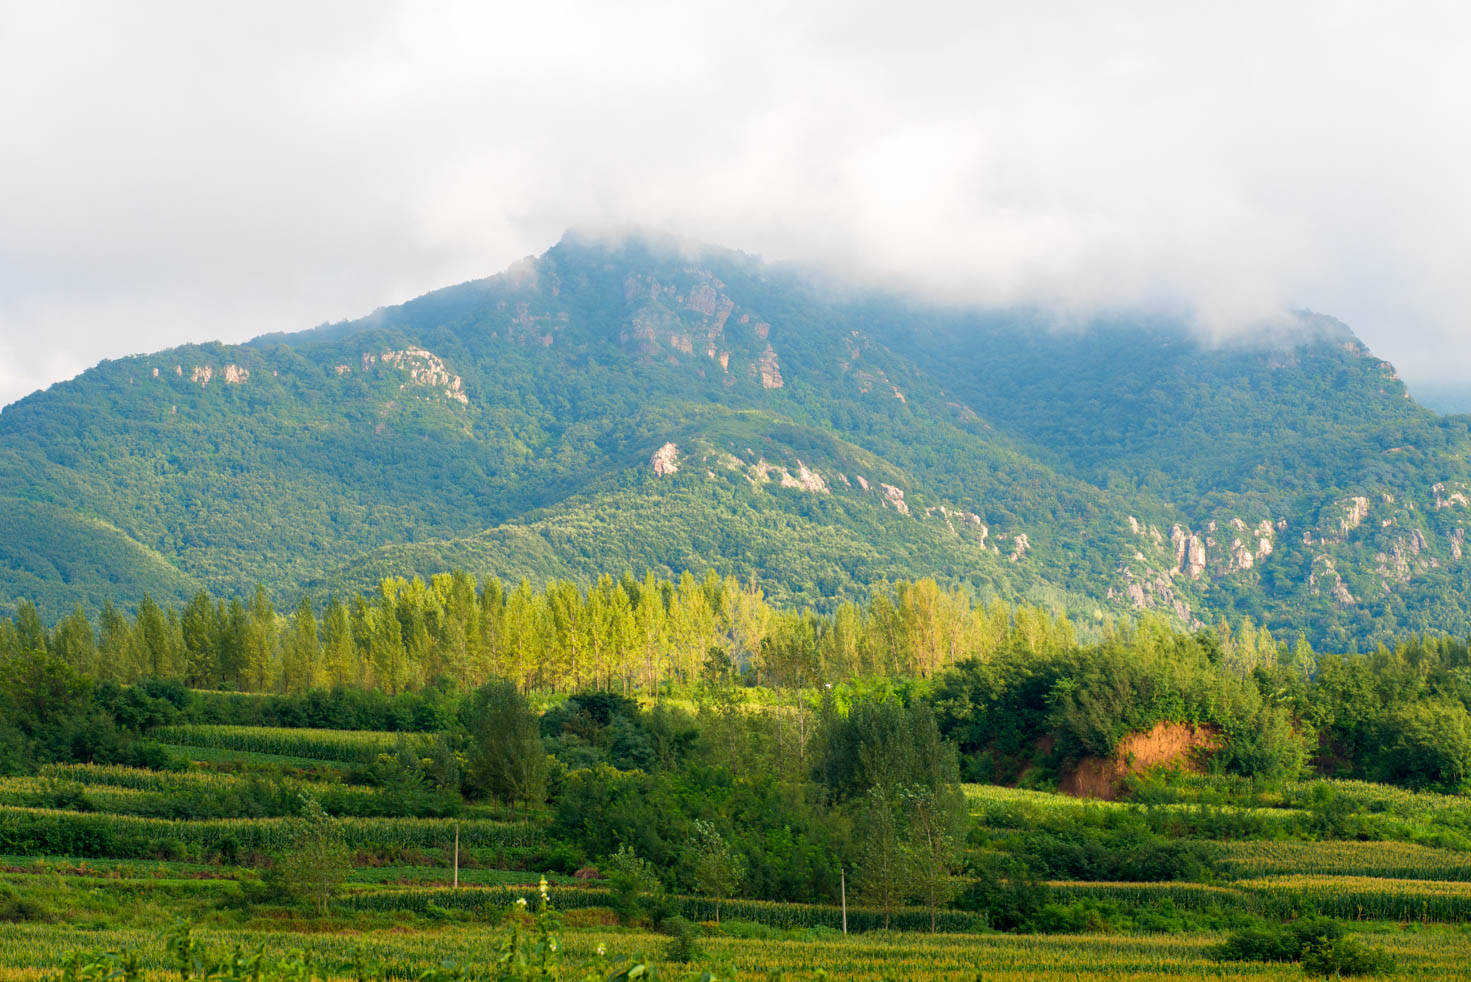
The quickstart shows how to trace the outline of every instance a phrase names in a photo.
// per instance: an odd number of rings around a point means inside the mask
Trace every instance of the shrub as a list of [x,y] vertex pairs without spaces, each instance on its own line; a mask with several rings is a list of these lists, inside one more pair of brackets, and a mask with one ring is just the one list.
[[955,901],[955,907],[982,914],[991,928],[1004,931],[1015,930],[1029,922],[1048,899],[1049,889],[1026,864],[1015,857],[984,854],[973,863],[976,878]]
[[[1344,937],[1342,925],[1328,918],[1305,918],[1288,924],[1245,928],[1235,932],[1216,950],[1216,957],[1221,961],[1303,962],[1306,969],[1309,956],[1342,946],[1345,961],[1361,951],[1370,951]],[[1339,956],[1323,956],[1330,960]]]
[[681,964],[686,964],[700,957],[698,941],[698,928],[694,923],[681,916],[674,916],[663,920],[662,929],[670,936],[664,951],[666,960]]
[[1392,960],[1382,947],[1370,947],[1353,938],[1345,937],[1326,941],[1305,951],[1301,960],[1304,971],[1308,974],[1329,977],[1373,975],[1389,971]]
[[44,922],[52,920],[52,915],[44,906],[30,899],[18,895],[8,886],[0,885],[0,923]]

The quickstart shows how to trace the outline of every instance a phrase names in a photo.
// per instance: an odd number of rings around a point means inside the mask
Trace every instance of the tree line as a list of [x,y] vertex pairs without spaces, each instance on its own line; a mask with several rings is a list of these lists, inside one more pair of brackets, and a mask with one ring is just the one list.
[[264,587],[245,600],[199,593],[180,609],[165,607],[146,594],[131,613],[109,600],[93,620],[79,607],[47,629],[33,605],[23,602],[12,620],[0,619],[0,654],[44,650],[95,681],[127,684],[143,678],[176,679],[191,687],[294,694],[320,688],[348,687],[398,693],[445,682],[465,691],[493,679],[510,679],[520,690],[654,692],[663,686],[720,680],[794,689],[859,676],[930,677],[952,664],[1014,646],[1037,652],[1072,646],[1078,634],[1066,617],[1032,606],[980,602],[963,588],[945,588],[932,579],[881,584],[864,603],[845,602],[829,613],[775,607],[753,581],[686,572],[677,578],[603,575],[587,586],[559,579],[541,588],[456,572],[421,579],[386,578],[368,592],[279,612]]

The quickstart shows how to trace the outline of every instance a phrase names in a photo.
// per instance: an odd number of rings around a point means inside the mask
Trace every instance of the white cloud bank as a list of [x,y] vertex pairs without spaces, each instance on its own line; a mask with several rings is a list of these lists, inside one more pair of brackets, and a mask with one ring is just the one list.
[[940,297],[987,303],[1033,302],[1068,310],[1137,304],[1184,306],[1212,331],[1232,331],[1289,304],[1337,314],[1412,380],[1471,383],[1471,122],[1471,9],[1460,3],[750,3],[302,4],[80,3],[0,4],[0,320],[0,404],[102,358],[194,340],[234,340],[340,318],[497,269],[551,244],[568,225],[636,223]]

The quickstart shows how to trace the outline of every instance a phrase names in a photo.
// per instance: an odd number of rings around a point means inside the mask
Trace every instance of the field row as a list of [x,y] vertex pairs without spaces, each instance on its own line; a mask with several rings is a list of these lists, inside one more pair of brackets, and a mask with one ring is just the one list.
[[[0,808],[0,854],[14,855],[131,858],[151,858],[167,852],[170,845],[233,854],[276,852],[287,845],[288,818],[182,820],[9,806]],[[338,820],[348,846],[355,849],[388,848],[442,850],[451,846],[458,832],[462,849],[518,849],[540,844],[543,830],[530,823],[475,819],[347,818]]]
[[1404,842],[1386,841],[1239,841],[1219,844],[1224,854],[1219,866],[1224,874],[1237,878],[1292,874],[1315,874],[1415,880],[1471,881],[1471,854]]
[[434,741],[433,735],[384,731],[362,731],[210,725],[183,725],[160,728],[151,734],[159,741],[180,746],[264,754],[314,760],[362,764],[373,763],[380,755],[396,753],[401,747],[417,754]]
[[[1349,920],[1452,923],[1471,921],[1471,884],[1428,881],[1401,881],[1354,877],[1308,877],[1266,877],[1232,884],[1056,882],[1049,884],[1056,900],[1089,899],[1154,909],[1166,904],[1182,910],[1239,912],[1281,920],[1313,913]],[[509,887],[379,889],[353,892],[340,903],[347,910],[382,912],[400,910],[422,913],[457,909],[487,912],[507,907],[525,892]],[[844,912],[838,905],[736,900],[719,900],[720,915],[783,928],[841,928]],[[612,893],[601,886],[563,886],[552,891],[553,903],[566,909],[610,906]],[[984,918],[961,910],[939,910],[934,923],[940,931],[967,932],[986,928]],[[886,918],[894,930],[929,931],[931,922],[928,910],[906,907]],[[707,897],[683,896],[674,898],[684,916],[697,921],[714,920],[717,902]],[[872,930],[885,926],[885,912],[849,905],[846,919],[852,930]]]
[[[960,935],[826,935],[787,939],[714,936],[702,939],[700,964],[716,969],[721,977],[872,980],[894,978],[1019,980],[1185,979],[1250,980],[1301,978],[1301,972],[1289,966],[1216,963],[1210,953],[1216,938],[1196,935],[1159,937]],[[456,926],[442,929],[354,935],[198,930],[195,937],[218,950],[260,946],[273,957],[297,950],[320,964],[378,963],[396,977],[414,978],[426,968],[447,962],[469,966],[484,958],[497,932],[489,927]],[[57,952],[84,947],[94,950],[137,950],[143,970],[161,970],[169,964],[160,939],[152,931],[74,931],[58,925],[22,925],[0,937],[0,980],[34,979],[54,966]],[[1456,978],[1471,952],[1471,943],[1459,932],[1441,930],[1410,934],[1386,931],[1367,934],[1366,941],[1385,946],[1395,959],[1395,977]],[[642,932],[594,927],[575,927],[562,931],[561,941],[570,962],[601,960],[611,969],[641,954],[658,959],[665,939]]]

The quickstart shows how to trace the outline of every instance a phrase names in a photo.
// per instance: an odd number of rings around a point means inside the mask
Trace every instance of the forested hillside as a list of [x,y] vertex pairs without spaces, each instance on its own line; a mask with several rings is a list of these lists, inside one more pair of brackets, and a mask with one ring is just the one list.
[[1248,616],[1280,633],[1343,649],[1414,630],[1471,630],[1462,547],[1471,486],[1467,417],[1440,417],[1415,405],[1393,373],[1332,319],[1301,313],[1271,335],[1210,347],[1173,322],[1136,317],[1059,330],[1029,311],[960,313],[887,297],[838,296],[743,255],[639,237],[614,245],[570,235],[552,249],[497,276],[449,288],[359,320],[235,346],[198,345],[108,362],[0,412],[0,605],[33,599],[48,616],[151,596],[175,604],[201,589],[246,597],[261,583],[283,604],[359,588],[383,578],[457,569],[514,580],[705,569],[756,581],[770,597],[830,609],[886,580],[929,576],[985,599],[1025,602],[1067,612],[1086,634],[1112,616],[1152,609],[1186,626]]

